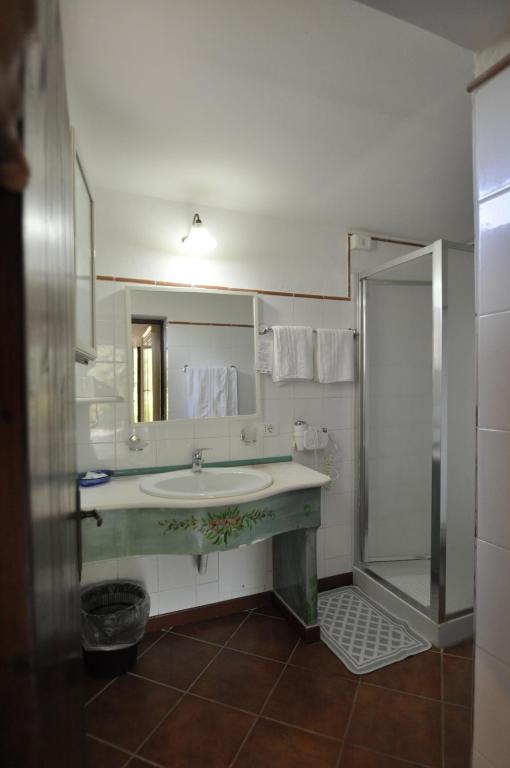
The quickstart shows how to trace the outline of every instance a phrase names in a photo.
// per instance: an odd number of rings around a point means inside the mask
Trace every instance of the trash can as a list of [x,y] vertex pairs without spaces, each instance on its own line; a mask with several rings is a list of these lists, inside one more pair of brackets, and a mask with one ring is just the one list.
[[84,663],[86,671],[93,677],[108,678],[126,673],[136,662],[138,643],[144,634],[150,608],[150,598],[144,587],[137,582],[125,580],[114,580],[97,583],[83,588],[81,592],[81,631]]

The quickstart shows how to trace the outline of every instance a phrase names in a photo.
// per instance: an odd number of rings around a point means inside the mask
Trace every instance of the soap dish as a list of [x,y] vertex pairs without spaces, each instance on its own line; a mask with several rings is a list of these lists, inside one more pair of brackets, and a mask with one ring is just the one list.
[[79,485],[82,487],[88,487],[92,486],[101,485],[107,483],[111,480],[113,474],[113,470],[91,470],[95,472],[100,472],[106,475],[105,477],[95,478],[86,479],[85,474],[86,476],[87,472],[83,472],[78,474],[79,480]]

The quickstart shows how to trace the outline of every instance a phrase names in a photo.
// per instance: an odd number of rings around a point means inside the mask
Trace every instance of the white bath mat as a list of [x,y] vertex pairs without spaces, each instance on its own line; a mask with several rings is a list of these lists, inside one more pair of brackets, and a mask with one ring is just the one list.
[[406,622],[392,615],[365,595],[359,588],[349,586],[319,594],[318,607],[322,641],[336,654],[349,670],[355,674],[365,674],[429,649],[431,645],[428,641],[411,629]]

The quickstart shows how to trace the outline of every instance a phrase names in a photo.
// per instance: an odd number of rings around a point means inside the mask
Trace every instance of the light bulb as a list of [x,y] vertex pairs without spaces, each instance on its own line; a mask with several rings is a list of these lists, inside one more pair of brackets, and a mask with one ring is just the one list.
[[202,222],[198,214],[194,214],[192,225],[188,235],[182,238],[183,248],[187,253],[201,255],[206,254],[213,250],[217,245],[217,241],[209,232]]

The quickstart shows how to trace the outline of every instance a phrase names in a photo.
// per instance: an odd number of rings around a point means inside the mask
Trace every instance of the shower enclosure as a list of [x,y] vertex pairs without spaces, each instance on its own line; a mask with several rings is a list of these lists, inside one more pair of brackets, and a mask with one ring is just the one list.
[[435,644],[446,645],[471,635],[474,581],[476,376],[475,347],[474,257],[472,249],[440,240],[426,247],[362,273],[359,278],[360,484],[354,581],[386,607],[406,619]]

